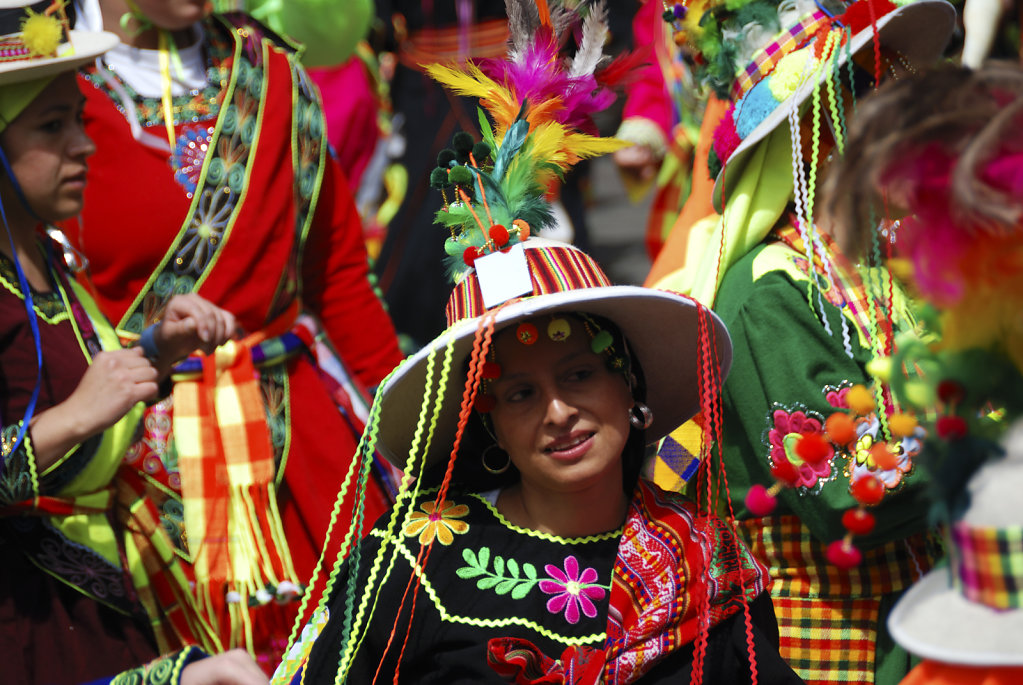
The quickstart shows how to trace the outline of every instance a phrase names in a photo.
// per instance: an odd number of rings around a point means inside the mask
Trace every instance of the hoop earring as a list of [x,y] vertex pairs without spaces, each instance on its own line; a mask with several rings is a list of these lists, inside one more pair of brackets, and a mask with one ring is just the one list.
[[495,443],[485,448],[481,456],[481,462],[484,469],[488,472],[494,475],[499,475],[505,473],[509,468],[511,464],[511,458],[506,452],[504,453],[506,461],[501,467],[493,467],[487,463],[487,456],[490,451],[495,448],[503,452],[499,446]]
[[652,425],[654,418],[652,410],[643,402],[637,401],[629,410],[629,421],[632,426],[643,431]]

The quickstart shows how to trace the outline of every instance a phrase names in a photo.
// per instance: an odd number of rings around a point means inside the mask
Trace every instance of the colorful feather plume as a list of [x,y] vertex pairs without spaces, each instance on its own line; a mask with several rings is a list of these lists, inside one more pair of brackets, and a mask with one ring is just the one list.
[[[613,87],[622,83],[639,61],[634,55],[612,60],[603,51],[608,31],[606,8],[602,2],[591,5],[586,15],[558,4],[549,6],[546,1],[506,0],[510,31],[508,59],[451,65],[433,64],[426,67],[428,74],[455,94],[479,99],[482,143],[460,141],[450,155],[442,155],[431,177],[432,184],[445,192],[445,208],[438,212],[436,222],[452,230],[446,247],[449,258],[449,270],[455,279],[471,266],[476,256],[501,248],[553,223],[550,208],[544,197],[550,185],[579,161],[615,151],[629,143],[599,136],[592,116],[614,102]],[[574,57],[563,56],[562,48],[576,29],[580,37]],[[492,127],[483,110],[494,120]]]

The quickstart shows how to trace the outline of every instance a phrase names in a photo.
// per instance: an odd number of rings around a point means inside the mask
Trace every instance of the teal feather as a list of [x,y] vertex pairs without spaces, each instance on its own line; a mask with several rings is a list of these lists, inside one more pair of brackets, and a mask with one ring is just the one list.
[[499,181],[503,175],[506,168],[518,151],[525,139],[529,131],[529,123],[524,119],[519,119],[508,128],[497,155],[492,172],[493,177]]

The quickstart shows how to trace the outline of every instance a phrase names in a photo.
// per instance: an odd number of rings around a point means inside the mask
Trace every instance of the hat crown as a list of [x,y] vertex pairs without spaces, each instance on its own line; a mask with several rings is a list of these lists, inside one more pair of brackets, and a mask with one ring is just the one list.
[[[532,297],[588,288],[612,286],[610,280],[596,261],[586,253],[569,244],[541,238],[531,237],[521,243],[532,287],[531,291],[524,293],[520,297]],[[446,311],[448,325],[483,315],[488,310],[477,270],[487,267],[478,261],[478,267],[468,271],[456,285],[449,298]]]

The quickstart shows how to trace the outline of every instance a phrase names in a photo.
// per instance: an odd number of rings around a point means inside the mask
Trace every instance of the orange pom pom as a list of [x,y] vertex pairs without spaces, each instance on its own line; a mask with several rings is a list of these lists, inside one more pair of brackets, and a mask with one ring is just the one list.
[[854,442],[857,437],[855,421],[847,414],[843,412],[837,412],[830,415],[825,422],[825,429],[831,441],[836,444],[841,445],[848,445]]
[[905,413],[895,412],[889,419],[889,427],[893,436],[900,438],[904,438],[912,435],[917,427],[917,420],[911,415]]
[[846,396],[846,400],[850,408],[858,415],[867,415],[871,413],[875,410],[875,404],[873,395],[869,389],[862,385],[857,384],[851,387]]
[[869,450],[874,463],[882,470],[888,471],[897,467],[897,455],[884,443],[875,443]]

